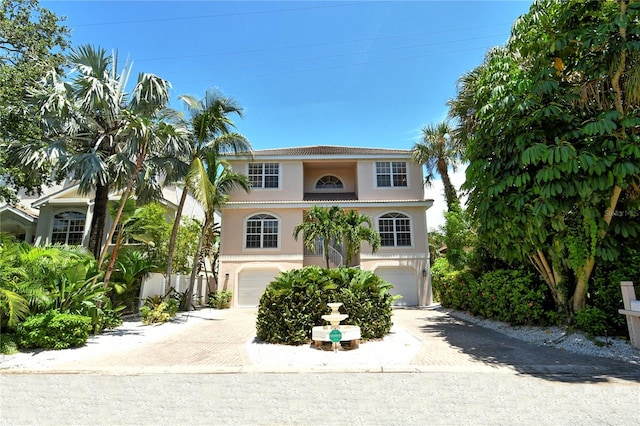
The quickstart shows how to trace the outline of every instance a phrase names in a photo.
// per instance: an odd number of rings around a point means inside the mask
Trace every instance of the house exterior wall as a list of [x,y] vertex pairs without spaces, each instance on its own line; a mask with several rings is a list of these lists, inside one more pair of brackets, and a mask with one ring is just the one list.
[[[279,188],[254,188],[248,193],[237,189],[230,194],[230,201],[222,208],[221,219],[220,286],[234,291],[234,305],[238,306],[237,298],[242,299],[243,286],[267,285],[271,278],[278,273],[308,265],[325,266],[324,257],[305,255],[301,233],[295,241],[292,230],[303,221],[303,212],[316,205],[326,207],[337,205],[346,210],[355,210],[370,217],[377,230],[380,216],[390,213],[399,213],[410,219],[411,246],[383,246],[374,254],[367,242],[361,246],[360,267],[374,272],[378,270],[390,275],[397,271],[399,277],[403,277],[405,291],[413,281],[415,287],[406,298],[412,304],[425,305],[431,303],[426,213],[433,200],[424,200],[422,166],[413,161],[409,151],[393,150],[371,150],[347,147],[338,155],[323,153],[324,147],[256,151],[252,160],[239,157],[228,158],[235,172],[247,174],[249,163],[279,163]],[[278,246],[267,248],[246,248],[247,219],[258,214],[267,214],[278,219]],[[376,163],[380,162],[406,162],[406,186],[379,188],[376,183]],[[317,189],[316,184],[320,178],[327,175],[338,177],[344,188]],[[332,192],[337,196],[355,193],[355,199],[331,199]],[[260,273],[264,273],[264,282],[258,284]],[[313,155],[307,155],[306,151],[314,151]]]

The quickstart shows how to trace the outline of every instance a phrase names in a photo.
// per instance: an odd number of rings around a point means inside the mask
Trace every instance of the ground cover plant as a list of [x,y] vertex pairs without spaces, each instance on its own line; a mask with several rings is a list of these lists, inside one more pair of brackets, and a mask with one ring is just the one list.
[[293,345],[300,345],[310,342],[312,327],[327,324],[321,317],[331,311],[326,303],[341,302],[340,312],[350,315],[342,324],[360,326],[363,340],[381,338],[388,334],[391,328],[392,303],[394,298],[388,291],[393,286],[371,272],[353,268],[324,269],[313,265],[304,268],[283,273],[268,286],[260,301],[256,325],[258,338],[266,342]]

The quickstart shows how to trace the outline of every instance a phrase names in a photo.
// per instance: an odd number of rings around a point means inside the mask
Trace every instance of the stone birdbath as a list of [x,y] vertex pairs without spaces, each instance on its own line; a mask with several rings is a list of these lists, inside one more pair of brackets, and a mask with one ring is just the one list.
[[315,347],[321,347],[323,343],[330,342],[334,344],[334,349],[340,346],[340,342],[348,341],[351,349],[358,348],[360,343],[361,335],[360,327],[351,325],[340,325],[340,322],[349,317],[347,314],[341,314],[338,309],[343,303],[336,302],[327,304],[331,309],[331,313],[320,316],[330,324],[319,326],[312,327],[312,339]]

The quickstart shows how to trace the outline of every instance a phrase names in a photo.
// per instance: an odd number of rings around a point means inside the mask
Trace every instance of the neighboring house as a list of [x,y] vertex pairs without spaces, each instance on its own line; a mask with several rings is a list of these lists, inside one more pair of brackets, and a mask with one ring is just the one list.
[[[0,232],[6,232],[15,236],[20,240],[39,246],[57,243],[73,245],[88,245],[89,236],[93,210],[93,194],[82,196],[78,194],[78,185],[72,182],[66,182],[61,185],[45,188],[42,194],[38,196],[28,196],[20,193],[20,204],[16,206],[5,204],[0,205]],[[172,186],[163,188],[164,199],[160,201],[167,209],[166,221],[171,221],[175,215],[182,189]],[[202,210],[196,202],[191,199],[184,208],[184,215],[199,218],[203,218]],[[105,239],[112,225],[112,220],[108,217],[105,229]],[[119,194],[115,193],[110,196],[110,200],[119,201]]]
[[[253,188],[248,194],[241,190],[233,191],[229,202],[221,208],[222,222],[221,231],[220,286],[232,290],[234,294],[234,306],[255,306],[269,282],[281,272],[309,265],[324,265],[321,240],[315,253],[304,248],[302,234],[296,240],[293,236],[294,227],[303,221],[303,212],[315,205],[325,207],[336,205],[346,210],[352,209],[370,217],[382,240],[382,247],[374,254],[368,244],[364,242],[359,259],[359,267],[372,271],[394,285],[392,293],[402,295],[396,305],[426,305],[431,303],[430,269],[427,236],[426,210],[433,204],[433,200],[425,199],[422,166],[414,161],[410,150],[380,149],[328,146],[314,146],[254,151],[252,160],[230,155],[228,159],[234,171],[247,175]],[[341,264],[340,247],[331,247],[333,267]]]

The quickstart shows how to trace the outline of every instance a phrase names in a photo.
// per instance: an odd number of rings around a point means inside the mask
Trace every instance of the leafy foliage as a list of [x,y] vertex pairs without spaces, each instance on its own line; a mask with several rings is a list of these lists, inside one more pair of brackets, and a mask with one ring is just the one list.
[[341,312],[347,313],[349,317],[342,323],[361,327],[361,335],[363,339],[383,338],[391,330],[391,307],[393,298],[388,291],[392,286],[371,272],[353,268],[323,269],[316,266],[310,266],[297,270],[292,270],[281,274],[268,286],[260,301],[256,326],[258,338],[269,343],[281,343],[291,345],[305,344],[310,340],[312,327],[327,324],[320,316],[331,312],[326,303],[342,302]]
[[[37,0],[2,0],[0,7],[0,81],[0,141],[21,140],[37,137],[39,131],[32,118],[37,115],[35,110],[26,100],[29,89],[35,87],[39,79],[50,69],[60,70],[65,62],[63,52],[68,46],[69,30],[61,24],[61,19],[47,9],[40,7]],[[15,191],[21,187],[30,192],[38,192],[41,185],[56,179],[50,173],[48,158],[43,160],[40,167],[32,169],[25,169],[10,166],[6,160],[8,152],[0,148],[0,180],[4,181],[0,188],[0,201],[17,202]]]
[[542,0],[534,3],[529,12],[516,22],[507,46],[491,50],[483,65],[463,77],[457,99],[451,103],[452,113],[462,124],[466,144],[468,205],[482,246],[498,258],[508,262],[531,262],[545,279],[558,309],[576,313],[585,306],[589,281],[596,259],[614,260],[618,252],[610,240],[616,233],[632,238],[640,233],[640,222],[620,220],[613,212],[633,210],[634,191],[640,178],[640,135],[637,117],[640,112],[638,71],[640,63],[640,7],[634,2],[594,2]]
[[30,348],[61,349],[72,347],[80,346],[86,343],[91,329],[91,319],[85,316],[65,313],[61,313],[55,310],[51,310],[44,313],[29,317],[18,327],[17,332],[21,347]]
[[155,295],[154,297],[150,297],[145,300],[145,305],[140,308],[140,314],[144,325],[163,323],[168,321],[172,318],[175,317],[178,311],[179,304],[177,299],[169,296],[163,298]]
[[229,290],[217,290],[219,291],[209,293],[208,305],[213,308],[220,309],[228,308],[232,299],[233,293]]
[[548,307],[546,290],[543,283],[538,281],[531,272],[517,269],[508,270],[502,269],[486,273],[477,278],[467,270],[458,270],[451,267],[446,259],[438,259],[432,268],[432,280],[436,297],[444,307],[467,311],[474,315],[514,324],[524,324],[528,325],[545,323],[548,318],[546,311]]

